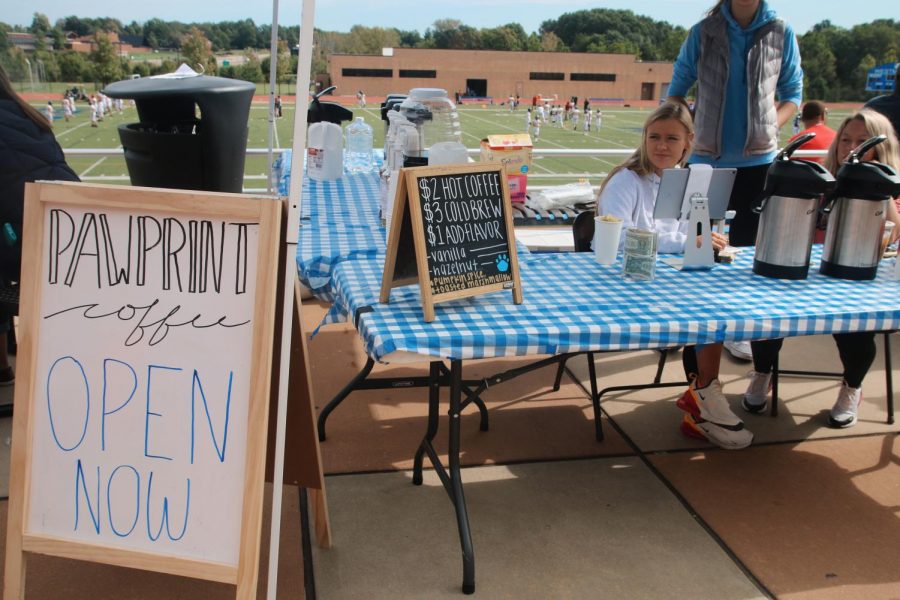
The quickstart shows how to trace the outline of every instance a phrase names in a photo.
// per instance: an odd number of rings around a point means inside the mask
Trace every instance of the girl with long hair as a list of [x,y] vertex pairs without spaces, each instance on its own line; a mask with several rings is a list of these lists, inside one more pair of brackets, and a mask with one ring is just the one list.
[[[858,409],[862,396],[861,385],[876,356],[875,331],[833,334],[838,349],[842,367],[843,382],[838,391],[838,396],[828,416],[828,425],[835,428],[846,428],[856,424]],[[876,161],[900,171],[900,145],[888,118],[873,110],[864,108],[845,119],[840,126],[826,156],[825,167],[835,175],[851,151],[870,138],[879,135],[886,135],[886,140],[860,157],[860,161]],[[766,409],[771,388],[772,370],[784,339],[752,341],[752,348],[754,368],[750,373],[750,379],[742,401],[742,406],[747,412],[758,413]],[[888,203],[887,219],[895,223],[893,237],[896,238],[900,229],[900,216],[896,201]]]

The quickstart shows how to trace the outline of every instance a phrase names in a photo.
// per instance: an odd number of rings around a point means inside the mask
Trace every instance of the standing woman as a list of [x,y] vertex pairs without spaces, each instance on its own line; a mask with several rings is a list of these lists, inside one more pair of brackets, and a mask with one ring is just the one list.
[[737,246],[754,245],[759,217],[751,211],[763,189],[766,172],[778,150],[777,132],[798,110],[801,101],[803,76],[797,39],[791,27],[776,16],[765,0],[719,0],[706,18],[692,28],[679,53],[669,90],[670,99],[685,103],[684,96],[696,81],[697,87],[694,119],[696,139],[689,163],[703,163],[718,167],[734,167],[738,169],[729,207],[737,212],[730,229],[731,244]]
[[[685,104],[685,94],[697,83],[694,119],[696,138],[690,163],[701,163],[724,168],[738,168],[728,208],[736,212],[728,234],[732,246],[750,246],[755,244],[759,216],[752,211],[763,191],[766,173],[777,152],[779,128],[790,121],[801,103],[803,77],[797,40],[793,29],[776,15],[765,0],[719,0],[702,21],[692,27],[676,61],[668,98]],[[741,359],[751,360],[749,342],[726,343],[726,348]],[[685,354],[687,371],[692,371],[691,351]]]

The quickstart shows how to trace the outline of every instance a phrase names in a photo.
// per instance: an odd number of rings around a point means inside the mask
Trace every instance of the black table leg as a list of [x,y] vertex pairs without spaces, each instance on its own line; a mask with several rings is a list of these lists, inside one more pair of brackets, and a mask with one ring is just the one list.
[[432,443],[438,429],[439,421],[439,408],[440,382],[441,370],[443,363],[439,361],[430,362],[429,385],[429,405],[427,427],[426,434],[421,443],[414,457],[413,480],[413,484],[417,485],[421,485],[423,481],[422,477],[423,461],[426,451],[433,448]]
[[594,353],[588,351],[587,358],[591,391],[591,397],[594,415],[595,433],[596,440],[602,442],[604,438],[602,427],[602,414],[600,406],[600,396],[597,387],[596,369],[594,359]]
[[326,441],[325,427],[327,419],[331,412],[356,388],[357,384],[365,379],[371,371],[374,365],[374,360],[371,358],[367,358],[367,362],[359,373],[346,385],[337,394],[321,411],[317,420],[317,426],[319,441]]
[[460,410],[462,386],[462,360],[451,360],[449,427],[449,468],[451,495],[455,508],[463,557],[463,579],[462,590],[464,594],[472,594],[475,590],[475,567],[474,552],[460,472]]
[[887,417],[887,424],[894,424],[895,421],[894,416],[893,389],[892,374],[892,366],[890,342],[889,336],[893,332],[883,332],[886,379],[887,409],[888,414]]

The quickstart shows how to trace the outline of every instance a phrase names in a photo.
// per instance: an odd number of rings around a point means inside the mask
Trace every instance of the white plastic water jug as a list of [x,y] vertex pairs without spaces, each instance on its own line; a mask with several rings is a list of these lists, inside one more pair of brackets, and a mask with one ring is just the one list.
[[343,172],[343,137],[341,127],[337,124],[326,122],[318,122],[309,126],[307,168],[308,174],[311,179],[319,181],[332,180],[340,178]]

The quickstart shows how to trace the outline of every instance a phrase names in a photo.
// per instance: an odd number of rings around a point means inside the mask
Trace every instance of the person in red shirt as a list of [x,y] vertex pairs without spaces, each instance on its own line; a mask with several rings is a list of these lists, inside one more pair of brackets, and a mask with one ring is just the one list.
[[[806,150],[828,150],[835,136],[835,131],[826,125],[827,110],[822,102],[812,100],[804,104],[801,114],[801,120],[805,128],[789,140],[789,142],[808,133],[815,133],[816,137],[803,144],[799,149]],[[824,157],[804,157],[805,159],[824,164]]]

